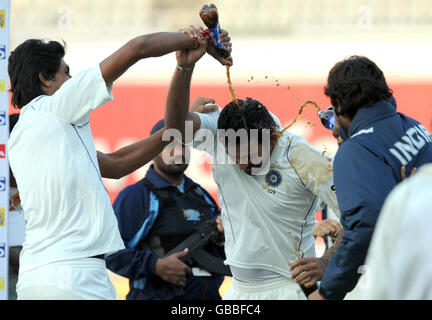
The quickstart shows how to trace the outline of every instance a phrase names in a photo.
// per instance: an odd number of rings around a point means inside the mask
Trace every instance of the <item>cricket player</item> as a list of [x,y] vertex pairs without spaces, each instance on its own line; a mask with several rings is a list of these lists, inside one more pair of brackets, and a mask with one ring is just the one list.
[[[193,143],[196,148],[209,152],[212,156],[213,162],[212,166],[213,176],[218,188],[218,199],[222,209],[222,221],[225,237],[226,264],[230,266],[233,277],[232,285],[224,295],[224,299],[258,300],[271,299],[290,299],[297,300],[306,298],[298,284],[291,277],[290,264],[300,257],[315,257],[315,243],[312,235],[315,212],[319,210],[318,203],[325,202],[334,212],[338,212],[336,197],[333,189],[332,158],[311,146],[303,139],[289,132],[281,133],[282,128],[278,119],[259,101],[248,98],[231,102],[222,111],[218,106],[216,111],[209,113],[189,113],[187,118],[193,125],[194,139]],[[246,132],[247,139],[242,139],[242,133]]]
[[330,261],[320,284],[320,288],[310,295],[308,299],[343,299],[355,288],[361,275],[365,271],[364,264],[374,229],[384,202],[391,191],[402,180],[401,165],[408,173],[432,161],[432,140],[424,126],[416,120],[396,111],[396,101],[393,97],[393,92],[388,86],[383,72],[372,60],[361,56],[351,56],[339,62],[330,70],[325,93],[331,100],[336,120],[340,127],[339,133],[343,141],[335,157],[334,180],[344,233],[341,242]]
[[[102,177],[118,178],[134,171],[159,154],[167,143],[161,140],[163,131],[139,142],[121,149],[114,154],[103,154],[95,150],[89,123],[90,112],[113,99],[112,92],[113,83],[133,64],[144,58],[160,56],[177,50],[177,67],[172,80],[181,83],[183,79],[190,79],[195,64],[206,51],[207,41],[199,38],[198,34],[166,33],[162,32],[135,37],[100,63],[71,77],[69,67],[64,60],[65,51],[63,46],[56,41],[45,42],[35,39],[25,41],[12,52],[9,59],[9,74],[11,82],[12,104],[21,110],[20,118],[11,135],[8,144],[11,167],[19,187],[21,201],[27,223],[25,240],[20,258],[19,280],[17,286],[18,299],[116,299],[116,290],[108,278],[104,257],[124,248],[114,213],[106,190],[102,182]],[[166,110],[166,128],[181,128],[178,120],[188,109],[188,100],[179,106],[179,101],[168,100]],[[182,93],[186,88],[176,87]]]
[[[209,114],[196,114],[194,120],[200,124],[200,128],[210,130],[215,136],[213,158],[213,175],[218,188],[218,196],[222,209],[222,221],[225,233],[226,264],[230,266],[233,276],[232,285],[224,295],[224,299],[304,299],[305,297],[300,287],[291,277],[290,264],[301,257],[316,257],[314,239],[312,233],[315,222],[314,215],[319,209],[317,205],[320,198],[338,213],[336,198],[333,190],[332,159],[307,143],[305,140],[288,132],[278,135],[282,128],[278,119],[268,111],[262,103],[256,100],[248,98],[244,100],[238,100],[239,108],[232,102],[222,110]],[[228,145],[229,139],[222,140],[216,129],[239,131],[255,129],[259,131],[257,139],[250,138],[245,148],[241,141],[233,147]],[[269,151],[262,146],[267,142],[259,136],[263,129],[269,130]],[[229,156],[225,162],[218,154],[229,152]],[[252,169],[261,169],[261,165],[263,170],[254,175]],[[255,152],[252,144],[258,145]]]

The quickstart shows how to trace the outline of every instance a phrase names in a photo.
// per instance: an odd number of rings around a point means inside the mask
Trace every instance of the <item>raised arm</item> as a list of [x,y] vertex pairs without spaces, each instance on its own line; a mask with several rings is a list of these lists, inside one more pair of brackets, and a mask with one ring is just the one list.
[[[188,116],[191,78],[195,64],[205,53],[207,48],[207,41],[199,38],[199,28],[191,27],[177,34],[174,38],[180,35],[186,39],[195,39],[196,46],[192,49],[186,49],[178,50],[176,54],[177,64],[170,85],[167,98],[165,117],[165,127],[155,134],[147,138],[109,154],[98,152],[98,161],[102,177],[111,178],[120,178],[136,170],[144,165],[162,152],[164,148],[171,141],[163,141],[162,136],[167,129],[176,129],[183,133],[185,127],[184,123]],[[147,53],[141,53],[140,56],[149,56],[159,54],[169,46],[161,46],[157,50],[152,46],[154,50],[148,50]],[[197,122],[198,129],[200,125],[199,117],[192,114],[190,114]],[[128,56],[127,49],[123,53],[121,48],[116,54]],[[107,61],[108,65],[113,64],[115,59],[111,61]]]
[[124,73],[127,69],[140,60],[145,58],[161,56],[177,50],[189,49],[197,47],[197,39],[195,39],[186,34],[178,32],[159,32],[140,36],[131,40],[115,52],[100,63],[101,72],[107,86],[109,86]]
[[[166,124],[166,127],[155,134],[147,138],[118,150],[108,155],[98,151],[98,161],[102,177],[109,178],[120,178],[132,172],[146,164],[159,154],[160,154],[169,141],[162,141],[162,136],[166,128],[181,127],[178,123],[180,114],[184,111],[183,104],[189,105],[189,89],[194,63],[206,52],[206,42],[197,38],[194,34],[174,33],[157,33],[139,37],[132,40],[100,64],[103,77],[107,85],[115,80],[133,64],[140,59],[155,56],[159,56],[174,50],[181,49],[180,52],[187,52],[187,54],[183,53],[182,58],[185,54],[187,58],[180,61],[185,63],[185,69],[181,70],[177,67],[172,79],[167,100],[167,108],[166,113],[169,120]],[[189,50],[183,50],[189,48],[193,46],[197,48]]]
[[186,33],[190,38],[197,39],[198,47],[191,50],[180,50],[176,52],[177,65],[174,72],[170,85],[167,97],[165,117],[165,128],[169,129],[174,128],[180,131],[183,135],[185,127],[184,123],[189,109],[190,91],[190,86],[192,75],[196,62],[205,54],[207,47],[207,40],[200,38],[199,29],[191,26],[187,29],[183,29],[182,32]]
[[[190,83],[193,70],[196,62],[204,55],[206,51],[210,54],[223,65],[232,65],[232,60],[223,59],[215,54],[213,45],[207,45],[207,40],[200,38],[201,32],[204,30],[200,27],[195,27],[191,26],[180,31],[189,35],[189,37],[197,40],[198,45],[196,49],[190,50],[181,50],[177,51],[176,56],[178,65],[172,78],[168,94],[165,118],[166,128],[174,128],[180,130],[184,135],[184,124],[185,120],[192,121],[194,134],[200,127],[200,118],[195,114],[188,112],[190,92]],[[222,30],[220,38],[222,43],[231,51],[231,47],[230,38],[225,30]]]
[[[143,49],[138,56],[143,57],[160,55],[167,51],[180,45],[183,40],[187,45],[191,38],[196,47],[192,48],[186,46],[176,53],[177,64],[170,85],[167,98],[165,117],[165,127],[155,134],[147,138],[123,148],[113,153],[107,154],[98,151],[98,161],[102,177],[111,178],[120,178],[136,170],[144,165],[162,152],[164,148],[171,141],[162,138],[164,133],[167,129],[175,129],[183,133],[185,128],[185,119],[194,120],[194,128],[198,129],[200,126],[200,121],[199,117],[189,112],[190,83],[195,63],[205,54],[207,47],[207,40],[201,39],[199,35],[200,29],[191,26],[180,33],[163,34],[156,34],[142,37],[150,37],[150,41],[147,45],[147,50]],[[111,77],[117,77],[127,69],[127,62],[129,58],[129,66],[133,64],[132,53],[133,49],[125,49],[125,47],[132,45],[129,43],[118,51],[112,56],[103,61],[100,66],[105,63]],[[169,45],[157,44],[152,45],[152,41],[156,41],[157,35],[161,36],[167,43],[170,35],[174,37]],[[111,58],[117,55],[123,58],[119,59]],[[123,72],[118,67],[123,64]],[[226,35],[224,41],[230,40]],[[107,78],[104,78],[107,84]]]

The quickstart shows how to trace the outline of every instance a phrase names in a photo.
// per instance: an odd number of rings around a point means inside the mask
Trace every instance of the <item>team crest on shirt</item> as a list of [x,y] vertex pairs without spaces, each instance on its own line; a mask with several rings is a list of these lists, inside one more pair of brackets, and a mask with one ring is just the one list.
[[276,169],[272,169],[266,174],[265,179],[266,183],[271,187],[275,188],[279,186],[282,182],[282,177],[279,171],[275,170]]

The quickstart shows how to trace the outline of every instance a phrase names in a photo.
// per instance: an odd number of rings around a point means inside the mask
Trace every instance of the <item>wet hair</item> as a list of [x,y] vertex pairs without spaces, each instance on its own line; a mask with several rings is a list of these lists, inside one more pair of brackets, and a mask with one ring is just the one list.
[[241,129],[245,129],[249,135],[251,129],[258,129],[258,142],[261,143],[262,137],[262,129],[269,129],[271,134],[275,133],[278,129],[275,121],[265,106],[257,100],[248,97],[245,100],[237,99],[239,107],[237,107],[233,101],[226,105],[219,116],[218,123],[218,129],[223,129],[225,130],[232,129],[236,132]]
[[325,93],[331,100],[332,106],[339,106],[339,112],[335,111],[337,115],[344,115],[353,120],[355,115],[360,108],[368,107],[381,100],[385,100],[390,101],[392,96],[392,91],[387,84],[383,73],[373,61],[365,57],[359,56],[352,56],[337,63],[329,72],[327,84],[325,88]]
[[56,41],[51,41],[47,42],[37,39],[29,39],[18,46],[15,50],[11,52],[8,62],[8,71],[11,85],[12,101],[12,105],[20,109],[32,100],[37,97],[44,94],[39,77],[39,72],[46,80],[53,80],[60,67],[61,61],[65,54],[65,46]]

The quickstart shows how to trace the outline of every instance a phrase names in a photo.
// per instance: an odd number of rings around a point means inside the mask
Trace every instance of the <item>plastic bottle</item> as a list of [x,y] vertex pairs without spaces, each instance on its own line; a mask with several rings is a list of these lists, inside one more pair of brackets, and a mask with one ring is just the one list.
[[214,3],[209,5],[204,5],[201,10],[199,14],[202,20],[209,30],[209,36],[212,38],[214,46],[216,47],[220,55],[224,58],[229,58],[230,54],[226,47],[221,43],[220,39],[220,35],[221,31],[218,19],[218,11]]
[[335,117],[331,106],[326,110],[322,110],[318,112],[318,116],[320,119],[324,127],[330,130],[333,130],[335,123]]

